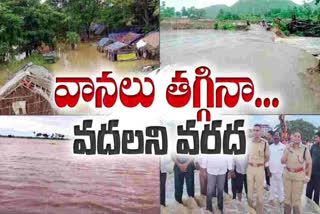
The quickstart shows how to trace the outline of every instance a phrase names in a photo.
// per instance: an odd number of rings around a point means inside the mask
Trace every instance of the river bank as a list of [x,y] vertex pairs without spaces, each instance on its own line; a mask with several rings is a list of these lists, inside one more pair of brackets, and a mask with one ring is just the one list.
[[[183,200],[184,204],[183,206],[175,202],[174,195],[174,173],[170,169],[167,175],[166,190],[166,207],[161,206],[161,214],[183,214],[187,213],[192,214],[209,214],[210,212],[206,211],[206,196],[199,196],[200,190],[199,173],[196,169],[195,174],[195,200],[191,200],[186,197],[187,193],[184,187],[184,196]],[[229,194],[224,196],[224,214],[231,214],[235,213],[237,214],[248,213],[248,206],[245,194],[243,194],[243,198],[242,202],[232,199],[231,181],[229,179]],[[269,203],[269,191],[264,191],[264,213],[269,214],[283,214],[283,206],[280,206],[279,202],[275,204]],[[320,207],[303,195],[302,200],[302,213],[307,214],[315,214],[320,212]],[[215,213],[221,213],[217,210],[215,210],[217,207],[217,199],[213,198],[212,202]]]
[[[249,30],[249,26],[247,26],[247,21],[245,20],[229,20],[221,21],[209,19],[186,19],[170,18],[166,18],[161,21],[161,30],[190,30],[195,29],[199,30],[201,29],[206,30],[206,29],[227,30]],[[252,21],[252,23],[256,23],[256,21]]]

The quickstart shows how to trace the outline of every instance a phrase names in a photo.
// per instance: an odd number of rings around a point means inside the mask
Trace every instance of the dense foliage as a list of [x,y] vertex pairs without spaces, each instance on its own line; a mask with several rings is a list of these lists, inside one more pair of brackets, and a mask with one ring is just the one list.
[[44,43],[53,49],[57,40],[66,40],[67,32],[73,32],[90,38],[90,27],[93,23],[106,24],[108,32],[120,30],[123,28],[134,28],[141,32],[148,32],[159,28],[159,9],[158,0],[57,0],[48,0],[44,1],[38,0],[0,0],[0,63],[13,56],[18,53],[25,52],[28,57],[31,53]]
[[225,11],[225,10],[221,9],[218,14],[216,18],[218,20],[260,20],[264,19],[267,20],[271,20],[275,18],[286,19],[291,19],[294,14],[298,19],[306,19],[319,20],[320,14],[320,9],[315,9],[310,6],[310,4],[305,4],[302,6],[297,6],[290,8],[292,7],[285,9],[272,9],[263,14],[258,14],[250,13],[245,15],[241,15]]
[[160,8],[161,12],[161,18],[171,18],[175,17],[180,18],[184,17],[186,18],[197,19],[204,18],[206,14],[206,13],[204,9],[198,9],[194,7],[187,8],[185,7],[182,8],[181,11],[175,11],[177,10],[173,7],[166,7],[166,4],[164,0]]
[[[298,130],[298,131],[302,132],[302,139],[304,140],[309,139],[313,139],[316,133],[316,128],[312,123],[305,121],[302,119],[297,119],[299,120],[287,121],[286,121],[288,129],[288,132],[291,134],[296,131]],[[282,131],[281,128],[280,124],[276,126],[276,130],[278,131]],[[320,127],[319,128],[320,130]]]

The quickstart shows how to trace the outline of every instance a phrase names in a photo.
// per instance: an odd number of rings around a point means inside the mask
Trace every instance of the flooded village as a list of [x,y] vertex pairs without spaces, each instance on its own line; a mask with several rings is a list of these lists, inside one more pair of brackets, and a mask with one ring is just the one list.
[[0,51],[0,114],[57,114],[54,110],[45,103],[51,99],[51,87],[57,75],[80,75],[95,76],[104,71],[108,70],[120,76],[127,75],[144,75],[158,69],[160,64],[160,54],[159,49],[160,45],[159,24],[159,2],[155,0],[142,2],[137,1],[99,0],[89,2],[81,1],[66,2],[62,1],[31,1],[27,0],[18,2],[12,0],[0,3],[0,7],[5,13],[0,17],[0,21],[11,20],[11,23],[4,23],[0,29],[1,34],[0,39],[1,44]]

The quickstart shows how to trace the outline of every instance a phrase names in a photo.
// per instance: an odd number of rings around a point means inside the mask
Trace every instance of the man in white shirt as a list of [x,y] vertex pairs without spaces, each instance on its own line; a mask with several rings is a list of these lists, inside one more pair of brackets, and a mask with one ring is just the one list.
[[278,195],[278,198],[281,204],[284,200],[284,191],[282,174],[283,174],[284,165],[282,164],[281,163],[281,159],[286,147],[285,145],[280,143],[280,136],[278,132],[276,132],[273,138],[275,143],[270,146],[270,154],[269,167],[271,176],[270,187],[270,192],[269,199],[274,205],[275,201],[276,195]]
[[230,170],[230,174],[228,175],[229,179],[232,172],[233,174],[232,157],[230,156],[223,155],[225,156],[217,155],[210,155],[212,156],[207,156],[206,160],[207,176],[207,210],[211,211],[212,212],[213,211],[212,204],[212,198],[215,194],[215,191],[217,191],[217,195],[218,209],[219,209],[222,214],[223,212],[223,194],[224,188],[225,178],[227,175],[227,170]]

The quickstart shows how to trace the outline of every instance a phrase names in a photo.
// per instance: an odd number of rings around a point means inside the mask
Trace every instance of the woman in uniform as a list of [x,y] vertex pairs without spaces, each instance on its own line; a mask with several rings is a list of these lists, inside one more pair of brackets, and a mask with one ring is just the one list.
[[285,167],[283,175],[284,187],[285,191],[284,192],[285,197],[284,202],[284,214],[291,214],[291,210],[293,209],[293,214],[302,214],[301,205],[301,198],[303,191],[304,184],[309,182],[310,180],[312,164],[311,156],[308,148],[301,143],[301,132],[297,131],[293,133],[293,142],[287,146],[285,151],[281,160],[282,164],[285,164]]

